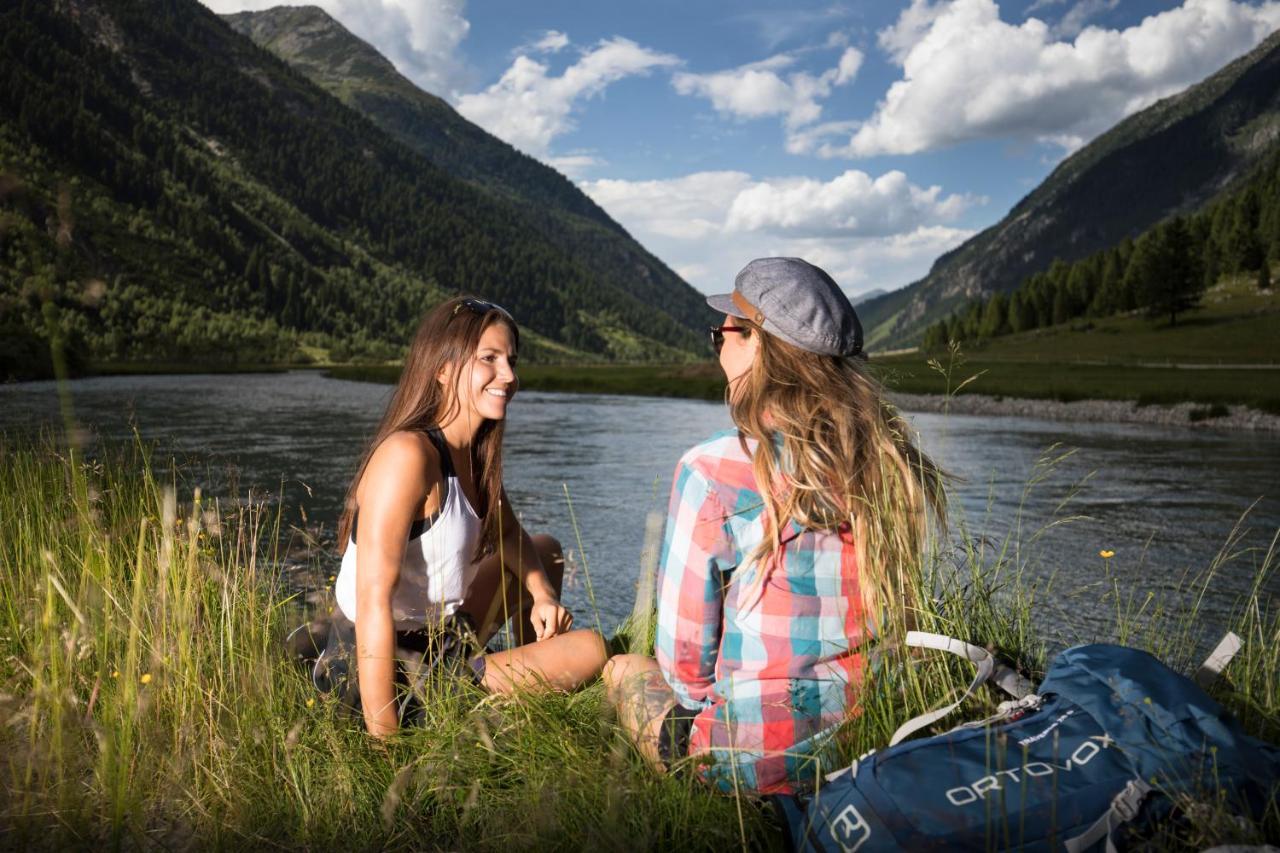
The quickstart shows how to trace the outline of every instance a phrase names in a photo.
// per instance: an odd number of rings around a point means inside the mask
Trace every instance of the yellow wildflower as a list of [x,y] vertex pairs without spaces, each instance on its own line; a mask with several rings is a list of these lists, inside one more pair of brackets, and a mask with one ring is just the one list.
[[307,699],[306,704],[307,708],[314,707],[316,699],[313,697]]
[[152,679],[152,675],[149,673],[144,673],[140,678],[141,684],[145,685],[150,683]]
[[1109,559],[1115,556],[1115,552],[1112,550],[1108,550],[1104,549],[1099,552],[1099,555],[1104,559]]

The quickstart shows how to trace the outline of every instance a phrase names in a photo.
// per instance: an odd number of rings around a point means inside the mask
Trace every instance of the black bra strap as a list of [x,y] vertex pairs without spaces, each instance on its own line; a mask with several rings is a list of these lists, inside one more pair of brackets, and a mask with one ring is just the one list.
[[447,443],[439,427],[434,426],[427,428],[426,433],[439,455],[442,476],[446,482],[450,478],[455,476],[455,472]]
[[[411,524],[410,530],[407,539],[411,541],[422,536],[440,515],[443,507],[428,517],[415,519]],[[351,532],[351,541],[357,544],[358,522],[359,510],[358,508],[353,512]]]
[[[450,488],[450,479],[455,476],[454,469],[447,444],[439,427],[432,426],[425,431],[437,451],[440,460],[443,488],[440,507],[429,517],[419,518],[413,521],[407,538],[412,541],[422,536],[440,516],[448,499]],[[351,542],[357,543],[359,508],[353,512],[351,531]]]

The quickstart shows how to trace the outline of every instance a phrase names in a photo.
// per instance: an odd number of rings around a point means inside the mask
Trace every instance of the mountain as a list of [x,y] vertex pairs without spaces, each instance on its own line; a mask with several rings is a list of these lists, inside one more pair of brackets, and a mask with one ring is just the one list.
[[279,6],[262,11],[234,13],[221,16],[231,27],[279,57],[303,75],[431,159],[433,163],[453,175],[538,203],[583,216],[617,232],[623,231],[602,209],[557,171],[520,152],[460,116],[446,101],[415,86],[372,46],[355,36],[320,8],[313,6]]
[[859,306],[871,346],[898,346],[917,342],[926,327],[970,298],[1016,289],[1030,274],[1047,270],[1055,259],[1073,261],[1139,234],[1164,218],[1197,210],[1258,164],[1280,142],[1280,35],[1278,31],[1249,53],[1198,84],[1129,117],[1063,161],[1042,184],[1022,200],[1002,220],[936,260],[926,277],[907,287]]
[[889,292],[881,288],[876,288],[860,294],[850,300],[855,307],[884,295]]
[[[696,292],[645,252],[562,179],[541,197],[512,177],[502,189],[453,175],[234,30],[195,0],[23,0],[0,11],[0,361],[36,357],[53,337],[78,359],[223,361],[278,360],[317,346],[380,359],[397,354],[425,309],[453,292],[472,291],[507,306],[530,332],[531,353],[548,358],[687,358],[702,352],[706,310]],[[557,208],[544,201],[558,191],[567,199]],[[0,363],[0,376],[19,374]]]
[[522,153],[459,115],[448,103],[411,83],[383,56],[319,8],[282,6],[258,12],[245,12],[222,16],[232,27],[282,59],[300,73],[453,176],[462,178],[518,206],[531,226],[550,243],[571,254],[602,281],[618,279],[628,292],[678,319],[690,320],[698,330],[710,323],[704,298],[642,247],[584,193],[557,171]]

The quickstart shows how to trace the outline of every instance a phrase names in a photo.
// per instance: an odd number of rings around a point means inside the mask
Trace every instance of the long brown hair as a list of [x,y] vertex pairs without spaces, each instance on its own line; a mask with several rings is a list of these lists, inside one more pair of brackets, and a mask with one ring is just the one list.
[[[412,341],[396,388],[348,489],[338,531],[339,548],[344,547],[349,537],[356,508],[356,492],[373,453],[387,437],[398,431],[424,431],[456,416],[461,405],[452,387],[447,388],[436,379],[442,371],[464,369],[474,356],[483,332],[496,322],[506,324],[518,349],[520,332],[509,314],[495,305],[480,311],[469,306],[490,306],[474,297],[460,296],[438,305],[423,318]],[[497,547],[502,489],[502,445],[505,421],[485,420],[481,425],[470,448],[472,469],[475,475],[482,520],[481,537],[473,558],[477,560]]]
[[752,457],[754,478],[764,501],[766,535],[747,561],[757,566],[753,582],[763,591],[787,526],[793,522],[805,529],[851,531],[858,551],[859,584],[864,612],[885,631],[907,625],[919,588],[930,509],[940,525],[945,523],[944,473],[913,443],[906,424],[885,398],[881,385],[869,373],[864,358],[814,354],[764,332],[758,324],[740,319],[760,339],[755,360],[729,401],[731,415],[742,436],[758,441]]

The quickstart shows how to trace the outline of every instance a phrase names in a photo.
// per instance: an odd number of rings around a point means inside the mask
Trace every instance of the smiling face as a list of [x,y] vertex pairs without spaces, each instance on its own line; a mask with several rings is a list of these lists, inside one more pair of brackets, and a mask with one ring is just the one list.
[[[757,353],[759,342],[757,333],[753,330],[746,332],[725,332],[724,343],[719,355],[719,361],[728,381],[731,400],[735,398],[746,379]],[[740,327],[744,325],[742,317],[726,316],[722,322],[723,326]]]
[[482,332],[474,354],[456,370],[452,368],[440,374],[439,381],[453,389],[457,415],[468,423],[477,424],[482,420],[501,420],[505,418],[507,406],[517,389],[515,338],[506,323],[499,321],[491,324]]

